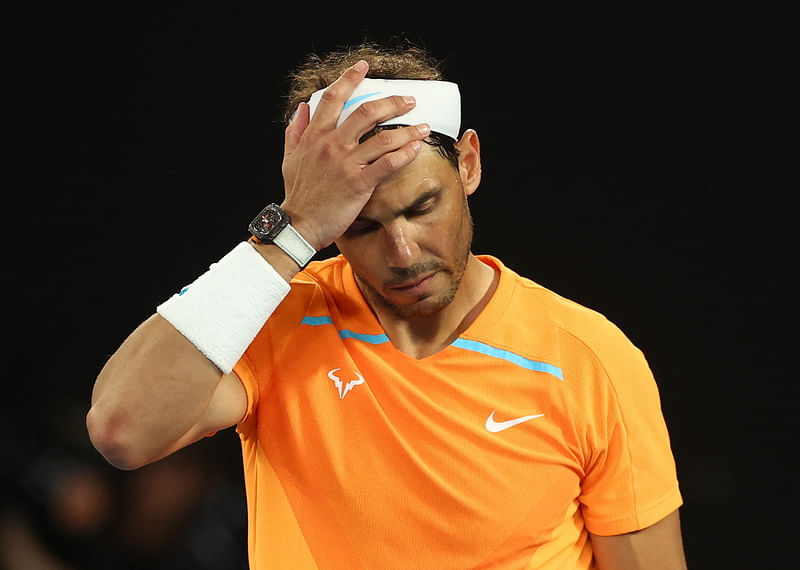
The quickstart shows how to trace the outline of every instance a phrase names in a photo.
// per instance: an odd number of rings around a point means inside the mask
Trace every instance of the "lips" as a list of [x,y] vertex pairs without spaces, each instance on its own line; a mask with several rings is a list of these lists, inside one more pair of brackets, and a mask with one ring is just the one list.
[[392,289],[399,290],[410,290],[419,287],[423,285],[431,279],[437,272],[434,272],[427,275],[409,282],[399,285],[395,285],[391,286]]

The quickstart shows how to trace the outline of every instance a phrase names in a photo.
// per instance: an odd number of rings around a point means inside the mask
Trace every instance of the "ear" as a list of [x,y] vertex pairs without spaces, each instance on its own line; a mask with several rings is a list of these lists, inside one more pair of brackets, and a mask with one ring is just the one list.
[[478,187],[481,180],[481,171],[480,142],[477,134],[473,129],[468,129],[463,134],[461,138],[456,145],[459,152],[458,163],[459,161],[459,172],[464,189],[465,195],[470,196]]

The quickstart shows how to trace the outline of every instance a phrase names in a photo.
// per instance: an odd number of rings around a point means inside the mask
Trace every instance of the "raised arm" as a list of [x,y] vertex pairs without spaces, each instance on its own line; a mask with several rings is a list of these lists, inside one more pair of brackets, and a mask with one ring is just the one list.
[[[215,431],[232,426],[242,419],[247,404],[244,389],[235,373],[226,374],[167,320],[156,313],[133,331],[102,369],[96,381],[86,425],[93,444],[112,464],[124,469],[133,469],[154,461]],[[294,228],[317,250],[329,245],[346,230],[360,212],[381,180],[415,159],[429,130],[412,126],[385,132],[359,144],[361,136],[386,119],[404,114],[413,107],[415,101],[397,96],[366,103],[337,127],[337,119],[349,96],[368,71],[367,63],[361,62],[348,70],[328,88],[311,121],[308,104],[301,104],[295,118],[286,130],[283,166],[285,197],[282,207],[291,217]],[[298,265],[278,247],[266,243],[252,246],[287,283],[299,270]]]

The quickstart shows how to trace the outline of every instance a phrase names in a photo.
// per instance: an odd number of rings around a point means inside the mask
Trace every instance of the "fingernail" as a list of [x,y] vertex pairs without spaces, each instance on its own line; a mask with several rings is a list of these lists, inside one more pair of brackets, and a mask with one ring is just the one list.
[[417,125],[417,129],[420,134],[426,136],[430,133],[430,129],[429,125],[425,124]]
[[419,151],[422,147],[422,142],[417,140],[412,142],[411,145],[414,151]]
[[410,105],[415,103],[415,98],[412,96],[404,96],[402,97],[405,102]]
[[351,68],[358,72],[362,72],[366,70],[368,68],[368,64],[365,60],[360,60]]

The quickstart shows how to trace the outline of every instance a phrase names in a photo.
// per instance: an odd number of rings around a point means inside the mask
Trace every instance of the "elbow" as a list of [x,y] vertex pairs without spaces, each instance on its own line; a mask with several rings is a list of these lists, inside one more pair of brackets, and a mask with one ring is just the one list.
[[135,437],[130,428],[130,423],[118,416],[104,414],[96,405],[91,407],[86,417],[86,425],[90,441],[98,452],[113,466],[122,470],[133,470],[143,466],[150,462],[143,457],[136,443]]

